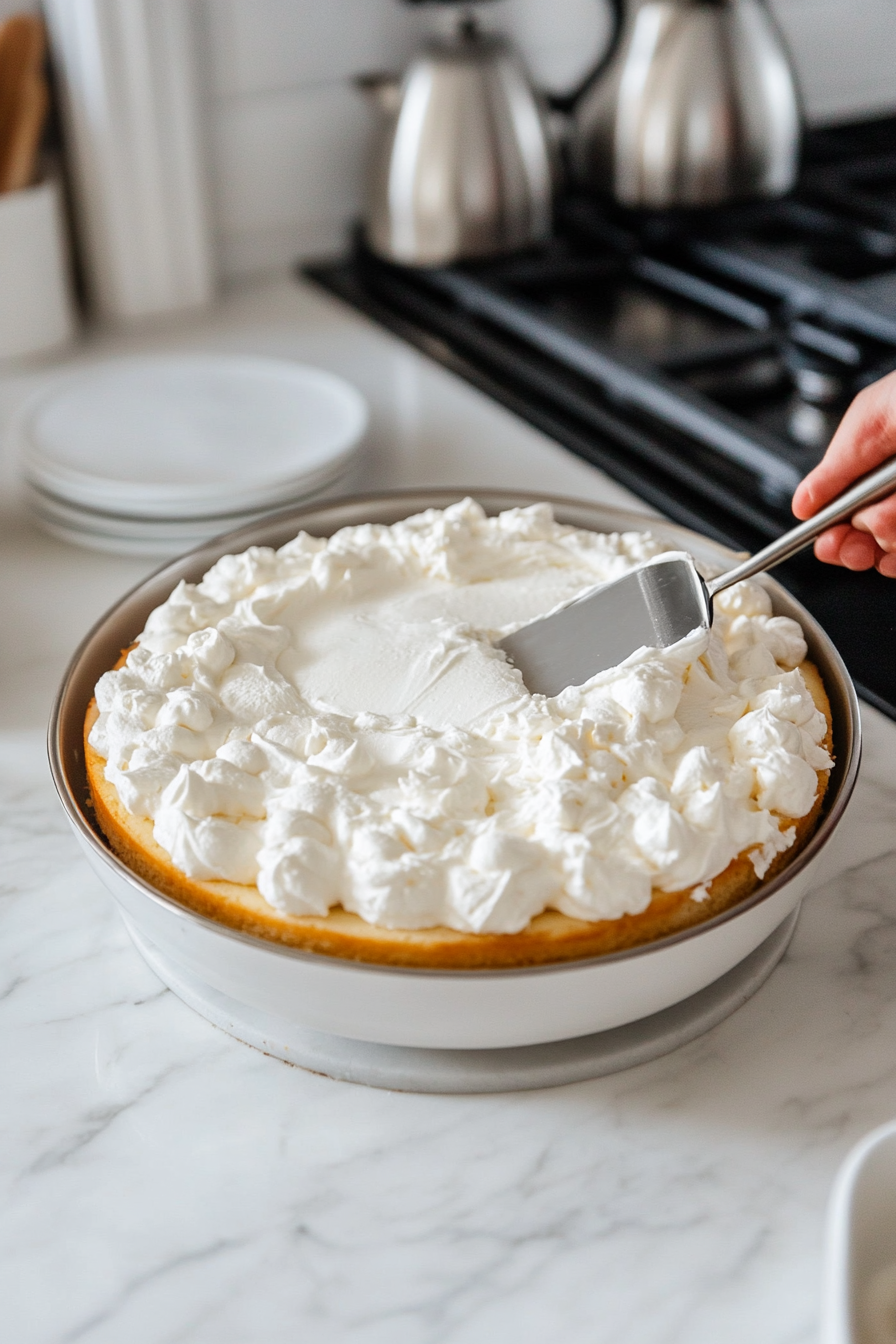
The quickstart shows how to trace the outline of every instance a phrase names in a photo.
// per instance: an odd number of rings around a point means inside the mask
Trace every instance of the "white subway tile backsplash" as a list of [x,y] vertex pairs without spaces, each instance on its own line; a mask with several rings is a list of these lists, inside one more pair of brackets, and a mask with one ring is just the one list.
[[326,258],[336,255],[349,244],[349,221],[337,218],[303,219],[298,217],[285,227],[275,227],[226,236],[220,240],[219,259],[223,273],[233,280],[248,276],[285,271],[302,259]]
[[896,0],[774,0],[773,8],[793,54],[800,79],[808,117],[816,123],[896,108]]
[[349,78],[363,71],[402,67],[415,45],[422,26],[419,12],[394,0],[204,0],[212,43],[213,87],[219,97],[239,97]]
[[[431,7],[413,8],[393,0],[202,0],[210,40],[214,91],[217,96],[242,96],[350,77],[365,70],[402,68],[426,30],[451,24],[452,14],[441,15]],[[483,9],[482,20],[509,32],[522,47],[535,78],[550,90],[563,90],[577,83],[598,58],[609,32],[609,11],[603,0],[498,0]]]
[[[332,83],[238,100],[223,100],[217,105],[214,132],[214,173],[218,214],[218,231],[228,255],[261,260],[263,251],[257,239],[290,236],[326,241],[328,227],[333,235],[330,248],[337,245],[335,233],[358,210],[370,116],[360,94],[346,83]],[[235,238],[244,240],[241,246],[231,246]]]
[[533,77],[541,87],[552,93],[561,93],[576,88],[602,55],[610,35],[609,7],[601,0],[499,0],[487,10],[488,20],[510,34],[523,53]]

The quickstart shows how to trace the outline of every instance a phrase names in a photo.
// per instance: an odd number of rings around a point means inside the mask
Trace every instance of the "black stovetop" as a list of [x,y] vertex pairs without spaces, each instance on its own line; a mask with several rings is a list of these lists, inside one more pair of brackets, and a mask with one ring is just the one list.
[[[393,266],[370,255],[360,241],[342,262],[307,268],[307,274],[477,385],[672,518],[740,549],[754,549],[794,524],[788,503],[797,482],[819,460],[843,411],[857,390],[896,366],[896,118],[809,133],[799,190],[783,200],[702,212],[639,215],[572,194],[558,203],[554,238],[544,247],[510,258],[422,271]],[[854,574],[819,564],[810,553],[780,566],[775,575],[817,616],[836,642],[863,696],[896,719],[896,584],[874,573]]]

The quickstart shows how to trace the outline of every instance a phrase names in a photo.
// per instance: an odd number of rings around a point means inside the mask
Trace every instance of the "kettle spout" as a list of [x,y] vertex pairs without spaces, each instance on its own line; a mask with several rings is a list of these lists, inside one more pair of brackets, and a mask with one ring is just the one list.
[[375,108],[384,116],[393,117],[397,115],[401,102],[402,79],[400,75],[384,72],[375,72],[357,76],[353,82]]

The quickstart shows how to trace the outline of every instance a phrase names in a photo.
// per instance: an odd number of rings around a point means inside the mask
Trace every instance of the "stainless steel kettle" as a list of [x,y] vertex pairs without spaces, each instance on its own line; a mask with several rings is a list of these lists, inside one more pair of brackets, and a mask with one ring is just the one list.
[[541,104],[512,45],[500,35],[482,32],[466,14],[452,36],[431,39],[401,78],[368,75],[357,82],[378,106],[382,124],[371,163],[366,216],[366,239],[372,250],[389,260],[414,266],[435,266],[461,259],[499,254],[542,241],[550,234],[553,181],[552,153]]
[[642,0],[627,11],[624,0],[612,0],[617,25],[613,57],[601,78],[592,78],[574,100],[570,158],[574,177],[583,184],[604,191],[628,207],[653,208],[708,206],[740,198],[781,195],[794,185],[798,168],[801,125],[800,103],[793,71],[781,36],[763,0]]

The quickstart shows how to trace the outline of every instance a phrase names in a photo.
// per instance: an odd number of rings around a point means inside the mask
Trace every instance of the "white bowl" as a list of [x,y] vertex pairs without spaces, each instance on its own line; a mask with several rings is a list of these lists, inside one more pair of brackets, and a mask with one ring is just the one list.
[[74,334],[76,323],[70,275],[68,236],[61,183],[56,177],[50,177],[33,186],[0,194],[0,359],[30,355],[57,347],[69,341]]
[[12,427],[26,478],[39,490],[87,509],[139,518],[180,519],[272,508],[318,490],[343,473],[367,429],[367,402],[354,387],[329,372],[281,359],[215,354],[181,354],[112,360],[79,370],[56,381],[25,406]]
[[854,1147],[842,1165],[834,1185],[829,1206],[823,1310],[823,1344],[896,1344],[896,1122],[891,1122],[871,1132]]
[[[272,1016],[301,1032],[310,1030],[382,1044],[443,1049],[482,1049],[522,1046],[592,1034],[644,1018],[685,999],[719,979],[763,943],[795,909],[811,885],[817,858],[840,820],[855,782],[860,754],[859,717],[854,688],[836,650],[813,618],[777,584],[766,580],[776,611],[798,618],[831,697],[837,758],[819,827],[809,843],[783,872],[733,909],[686,932],[620,953],[569,963],[514,970],[458,972],[390,968],[310,954],[233,931],[189,911],[135,875],[111,853],[88,808],[83,755],[83,721],[97,679],[141,631],[147,617],[182,578],[195,582],[220,556],[255,544],[280,546],[300,529],[326,536],[344,526],[373,521],[389,524],[429,507],[445,507],[465,492],[441,490],[355,499],[278,514],[213,542],[164,568],[125,597],[89,634],[69,665],[50,724],[50,758],[57,789],[89,863],[120,904],[126,920],[155,963],[194,985],[206,985],[209,995]],[[559,521],[600,531],[653,530],[712,565],[727,562],[732,553],[690,531],[639,514],[549,497]],[[542,496],[473,491],[488,512],[529,504]]]

